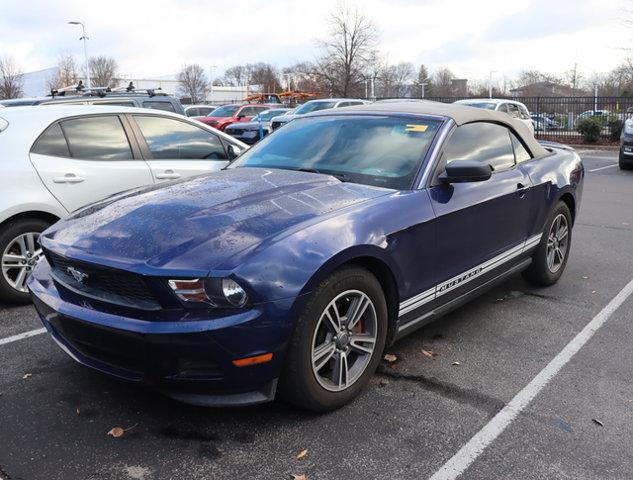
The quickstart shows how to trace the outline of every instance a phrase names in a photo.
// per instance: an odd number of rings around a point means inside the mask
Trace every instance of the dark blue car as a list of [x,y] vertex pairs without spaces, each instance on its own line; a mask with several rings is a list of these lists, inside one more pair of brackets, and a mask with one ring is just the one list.
[[76,361],[110,375],[149,385],[183,401],[205,405],[242,405],[268,401],[277,396],[317,412],[336,408],[351,400],[367,383],[379,363],[385,346],[446,313],[518,271],[536,285],[551,285],[561,277],[569,255],[573,225],[580,203],[584,172],[579,156],[566,146],[538,144],[522,124],[499,112],[428,102],[378,104],[320,112],[297,119],[253,147],[223,171],[180,182],[126,192],[84,208],[50,228],[40,238],[47,259],[39,263],[28,284],[36,307],[52,338]]

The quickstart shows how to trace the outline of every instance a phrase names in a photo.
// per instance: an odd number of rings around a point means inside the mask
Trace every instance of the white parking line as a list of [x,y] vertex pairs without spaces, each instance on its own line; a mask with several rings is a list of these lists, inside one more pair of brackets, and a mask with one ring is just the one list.
[[594,172],[606,169],[611,168],[618,166],[617,162],[616,164],[609,165],[593,169],[587,170],[590,172]]
[[8,344],[16,341],[34,336],[47,332],[45,328],[39,328],[41,329],[36,329],[12,336],[0,339],[0,345]]
[[633,280],[631,280],[563,349],[557,356],[525,387],[488,423],[478,432],[451,458],[432,476],[429,480],[453,480],[460,476],[508,426],[562,368],[591,338],[596,332],[611,316],[618,308],[633,292]]

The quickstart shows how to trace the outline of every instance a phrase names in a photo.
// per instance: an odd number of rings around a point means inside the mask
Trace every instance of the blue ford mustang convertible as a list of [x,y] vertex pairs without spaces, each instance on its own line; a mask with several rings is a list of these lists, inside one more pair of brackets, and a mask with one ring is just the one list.
[[370,379],[387,345],[467,301],[508,276],[521,272],[530,283],[543,286],[555,283],[563,273],[570,251],[573,224],[580,204],[584,172],[579,156],[571,149],[557,144],[538,144],[523,125],[502,113],[430,102],[377,104],[324,111],[296,119],[240,156],[224,171],[170,184],[125,192],[84,208],[50,228],[40,238],[47,259],[41,261],[28,282],[34,303],[51,337],[76,361],[107,374],[152,386],[179,400],[202,405],[242,405],[268,401],[278,396],[297,405],[320,412],[336,408],[353,399]]

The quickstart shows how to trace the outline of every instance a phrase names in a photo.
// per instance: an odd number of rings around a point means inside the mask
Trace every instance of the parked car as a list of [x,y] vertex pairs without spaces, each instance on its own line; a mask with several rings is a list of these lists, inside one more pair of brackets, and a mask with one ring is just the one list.
[[23,303],[30,300],[26,288],[26,279],[41,255],[37,242],[41,231],[77,208],[121,191],[218,170],[248,146],[230,137],[179,115],[155,110],[121,107],[56,105],[48,107],[19,107],[3,109],[0,114],[0,174],[4,182],[0,192],[0,302]]
[[114,91],[110,92],[104,89],[98,89],[71,94],[62,94],[51,96],[1,100],[0,104],[9,107],[43,105],[92,105],[146,108],[166,111],[184,115],[185,112],[182,105],[178,99],[155,90]]
[[543,114],[536,114],[532,113],[530,116],[534,125],[535,131],[542,131],[559,130],[562,128],[560,124]]
[[203,405],[243,405],[271,400],[276,394],[302,407],[319,411],[332,410],[352,400],[368,382],[388,345],[519,271],[535,285],[553,285],[562,275],[569,255],[573,223],[580,205],[584,173],[580,158],[572,148],[539,145],[524,124],[497,112],[431,102],[398,104],[377,104],[317,112],[297,119],[242,154],[223,171],[182,182],[120,194],[79,211],[47,230],[40,238],[46,259],[38,264],[28,283],[37,310],[52,338],[76,361],[107,374],[151,385],[177,399]]
[[253,144],[260,140],[260,127],[264,136],[272,132],[271,123],[271,119],[276,116],[283,115],[292,110],[289,108],[276,108],[263,111],[257,115],[249,122],[234,123],[225,127],[224,132],[234,137],[247,144]]
[[190,117],[194,117],[205,116],[218,107],[217,105],[199,104],[195,104],[191,105],[183,105],[184,111],[186,116]]
[[595,117],[607,117],[611,115],[611,112],[608,110],[587,110],[589,111],[585,111],[578,115],[578,120],[586,118]]
[[628,108],[626,114],[626,119],[625,119],[620,138],[619,163],[619,168],[623,170],[629,170],[633,169],[633,108]]
[[239,122],[249,122],[256,115],[268,109],[277,107],[280,105],[254,104],[231,104],[218,107],[206,116],[198,117],[194,119],[220,130],[224,130],[228,125]]
[[353,99],[332,98],[330,99],[321,99],[308,101],[297,108],[294,112],[273,118],[271,121],[271,126],[272,130],[275,130],[281,126],[298,117],[309,113],[328,109],[362,105],[371,103],[363,100]]
[[505,113],[525,124],[533,135],[534,135],[535,128],[529,112],[526,106],[522,103],[517,101],[502,99],[483,98],[481,99],[469,99],[459,100],[453,103],[479,108],[497,111]]

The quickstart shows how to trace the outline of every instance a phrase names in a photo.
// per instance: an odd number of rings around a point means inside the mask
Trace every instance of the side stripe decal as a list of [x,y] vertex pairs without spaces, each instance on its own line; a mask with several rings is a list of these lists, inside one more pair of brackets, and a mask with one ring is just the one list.
[[399,308],[399,316],[402,316],[439,297],[465,284],[484,273],[497,267],[505,263],[535,247],[540,243],[543,234],[539,234],[528,239],[522,244],[512,248],[501,254],[496,256],[489,260],[431,288],[400,303]]

